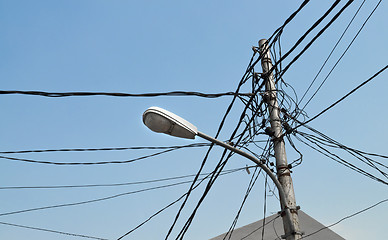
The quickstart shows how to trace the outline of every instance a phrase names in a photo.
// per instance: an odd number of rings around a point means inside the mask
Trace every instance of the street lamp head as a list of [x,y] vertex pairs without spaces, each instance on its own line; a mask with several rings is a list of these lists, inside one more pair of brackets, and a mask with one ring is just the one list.
[[184,119],[164,109],[157,107],[149,107],[143,114],[143,123],[150,129],[155,132],[168,134],[169,135],[182,138],[194,139],[198,132],[196,127],[192,124]]

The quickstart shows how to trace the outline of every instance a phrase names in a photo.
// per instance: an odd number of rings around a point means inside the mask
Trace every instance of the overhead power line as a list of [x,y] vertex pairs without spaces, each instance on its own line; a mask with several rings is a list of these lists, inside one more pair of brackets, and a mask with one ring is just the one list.
[[291,66],[294,63],[303,55],[308,48],[310,48],[313,43],[330,27],[338,18],[344,11],[347,8],[353,3],[353,0],[349,0],[331,20],[319,31],[307,45],[303,48],[301,52],[296,55],[284,69],[280,74],[279,79],[280,79]]
[[[298,132],[300,136],[301,136],[311,143],[309,143],[297,137],[297,139],[309,147],[313,149],[331,159],[355,171],[363,175],[381,183],[388,185],[388,182],[383,180],[384,179],[379,178],[371,173],[370,173],[363,169],[348,161],[347,161],[331,151],[320,145],[320,143],[316,142],[310,138]],[[374,165],[371,166],[376,169],[377,167]]]
[[153,149],[151,150],[158,149],[167,149],[162,151],[155,153],[139,157],[127,160],[102,161],[98,162],[59,162],[40,160],[36,160],[23,158],[9,157],[0,155],[0,159],[4,159],[14,161],[19,161],[23,162],[43,164],[56,165],[95,165],[118,164],[122,164],[129,163],[159,155],[183,148],[208,146],[211,144],[205,143],[197,143],[195,144],[160,147],[139,147],[117,148],[81,149],[58,149],[36,150],[7,151],[1,152],[0,153],[4,154],[23,153],[32,153],[55,152],[63,152],[86,151],[101,151],[124,150],[136,150]]
[[[178,198],[170,203],[164,207],[160,209],[145,220],[139,224],[135,227],[125,233],[118,238],[116,239],[118,240],[122,239],[138,229],[148,222],[150,221],[156,216],[160,214],[164,211],[177,203],[187,196],[189,193],[190,195],[190,191],[188,191],[182,195]],[[202,184],[205,179],[209,178],[212,174],[213,173],[211,173],[206,176],[198,181],[195,181],[194,179],[195,184],[191,190],[192,191],[194,190]],[[198,175],[197,173],[196,177]]]
[[303,41],[323,20],[327,17],[340,2],[340,0],[336,0],[326,12],[304,33],[290,49],[290,50],[283,55],[274,65],[270,71],[268,72],[272,72],[272,70],[276,68],[276,66],[287,58]]
[[51,149],[39,149],[27,150],[5,151],[0,151],[0,154],[14,154],[33,153],[37,153],[58,152],[80,152],[101,151],[113,151],[134,150],[148,150],[169,149],[176,149],[185,148],[210,146],[210,143],[196,143],[192,144],[185,145],[163,146],[145,146],[123,147],[117,147],[95,148],[73,148]]
[[388,199],[385,199],[373,205],[359,211],[343,218],[336,222],[328,226],[322,228],[310,234],[302,236],[302,239],[313,235],[321,231],[336,225],[345,220],[351,218],[355,216],[371,209],[383,203],[388,202]]
[[[158,179],[154,179],[141,181],[128,182],[122,183],[99,184],[94,184],[72,185],[67,185],[35,186],[4,186],[0,187],[0,190],[4,190],[27,189],[50,189],[73,188],[82,188],[105,187],[117,187],[122,186],[137,185],[154,183],[182,179],[196,176],[196,174],[189,174],[191,175],[187,175],[171,177]],[[232,169],[230,169],[222,171],[223,174],[226,174],[238,171],[256,167],[257,166],[249,166],[245,167],[238,168]],[[201,176],[205,176],[211,174],[209,173],[202,173]]]
[[23,225],[16,224],[4,222],[0,222],[0,224],[16,227],[28,229],[42,231],[59,234],[65,235],[73,237],[79,237],[91,239],[103,240],[107,240],[109,239],[97,237],[84,235],[79,234],[71,233],[60,231],[48,229],[42,228],[34,227]]
[[363,86],[368,83],[383,72],[388,68],[388,65],[387,65],[381,69],[376,73],[365,81],[352,90],[344,96],[335,102],[307,121],[303,123],[300,124],[293,129],[295,129],[299,127],[309,123],[317,118],[327,111],[332,108],[339,103],[349,96],[355,92]]
[[178,149],[168,149],[166,150],[155,153],[139,157],[127,160],[121,160],[123,161],[118,160],[110,161],[90,162],[57,162],[41,160],[37,160],[21,158],[9,157],[4,156],[0,156],[0,159],[4,159],[14,161],[42,164],[55,165],[69,166],[86,165],[96,165],[117,164],[123,164],[130,163],[141,160],[159,155],[176,150]]
[[[0,213],[0,217],[5,216],[23,213],[43,210],[57,208],[67,207],[81,205],[98,202],[112,199],[128,195],[135,194],[152,190],[154,190],[171,187],[186,184],[191,183],[194,181],[192,180],[187,180],[189,181],[185,181],[174,183],[158,186],[132,191],[117,194],[105,197],[94,199],[76,202],[53,205],[41,207],[27,209],[14,211],[10,212]],[[225,175],[240,171],[246,168],[241,168],[243,169],[239,169],[222,173],[219,175]],[[208,174],[208,175],[202,178],[198,178],[195,182],[204,180],[210,176],[210,174]]]
[[47,97],[52,97],[56,98],[61,97],[87,96],[100,96],[123,97],[146,97],[169,96],[194,96],[206,98],[218,98],[224,96],[251,96],[251,93],[238,93],[234,92],[216,93],[210,93],[210,94],[198,92],[182,91],[175,91],[160,93],[138,93],[140,94],[132,93],[125,93],[103,92],[55,92],[33,91],[11,90],[0,90],[0,95],[10,95],[12,94],[40,96]]
[[[361,31],[362,31],[366,24],[375,12],[376,10],[379,6],[381,2],[381,0],[380,0],[372,11],[363,23],[361,27],[359,29],[356,34],[348,45],[334,65],[316,90],[306,103],[302,109],[302,112],[310,102],[315,96],[318,92],[339,63],[352,45],[359,35]],[[347,30],[358,13],[361,8],[365,2],[365,0],[364,0],[353,17],[351,21],[348,25],[344,32],[341,36],[337,43],[323,65],[314,79],[312,83],[314,82],[316,78],[319,74],[322,69],[330,56],[336,47]],[[311,86],[310,84],[309,89]],[[308,89],[306,92],[307,93]]]
[[[322,71],[328,61],[334,52],[346,33],[349,28],[353,22],[356,17],[363,6],[366,0],[364,0],[359,7],[356,12],[353,16],[343,32],[332,49],[322,65],[312,81],[305,92],[301,98],[298,103],[299,105],[303,100],[304,98],[311,88]],[[328,74],[316,91],[310,98],[305,105],[302,110],[305,108],[314,96],[317,93],[328,77],[329,74]],[[340,61],[339,59],[338,62]]]

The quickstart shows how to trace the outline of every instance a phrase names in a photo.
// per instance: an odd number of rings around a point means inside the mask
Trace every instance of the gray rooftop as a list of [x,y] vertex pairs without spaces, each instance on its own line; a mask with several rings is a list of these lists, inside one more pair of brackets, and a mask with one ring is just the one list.
[[[301,231],[304,232],[304,239],[309,240],[345,240],[343,238],[314,219],[299,209],[298,213]],[[261,220],[236,229],[235,229],[230,240],[255,240],[262,239],[262,234],[263,220]],[[270,216],[265,219],[264,236],[263,240],[270,240],[281,239],[281,235],[284,235],[283,225],[282,218],[277,214]],[[225,233],[212,239],[209,240],[220,240],[224,239]],[[229,239],[229,234],[225,239]],[[310,236],[308,235],[313,234]]]

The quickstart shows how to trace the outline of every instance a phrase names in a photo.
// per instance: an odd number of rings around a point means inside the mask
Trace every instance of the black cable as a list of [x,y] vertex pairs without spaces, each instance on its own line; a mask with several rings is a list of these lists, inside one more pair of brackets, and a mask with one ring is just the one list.
[[[314,141],[329,147],[333,148],[337,148],[343,150],[347,152],[351,155],[367,165],[372,168],[373,168],[379,172],[388,179],[388,174],[383,171],[376,166],[376,164],[377,164],[387,169],[388,169],[388,165],[381,163],[370,158],[366,156],[362,152],[352,148],[350,148],[334,140],[314,129],[308,126],[307,128],[315,133],[319,134],[320,137],[298,131],[296,132],[299,134],[303,135],[303,137],[308,138]],[[388,158],[388,155],[384,157]],[[378,155],[381,156],[383,155]]]
[[[153,183],[167,181],[182,179],[196,176],[196,174],[190,174],[192,175],[187,175],[165,178],[157,179],[141,181],[129,182],[122,183],[100,184],[95,184],[73,185],[68,185],[46,186],[6,186],[0,187],[0,190],[4,190],[27,189],[52,189],[73,188],[83,188],[104,187],[116,187],[120,186],[137,185]],[[246,167],[237,168],[233,169],[229,169],[221,172],[226,174],[231,173],[237,171],[244,170],[255,167],[256,166],[248,166]],[[211,174],[209,173],[203,173],[199,176],[203,176]]]
[[[306,95],[309,91],[312,86],[318,77],[328,61],[339,44],[343,38],[349,28],[353,22],[355,18],[358,14],[364,4],[366,0],[364,0],[359,7],[355,14],[354,14],[352,18],[336,43],[327,57],[312,81],[303,95],[299,101],[299,105],[301,103]],[[308,102],[311,101],[311,97]],[[304,108],[305,108],[307,104],[303,107]],[[321,83],[322,86],[324,84],[322,83]],[[320,85],[319,89],[321,87]],[[314,93],[313,96],[315,95]]]
[[32,163],[42,164],[57,165],[75,166],[84,165],[94,165],[117,164],[123,164],[130,163],[145,159],[156,156],[176,150],[189,147],[197,147],[210,146],[210,144],[197,143],[199,144],[182,145],[178,146],[162,147],[142,147],[120,148],[113,148],[91,149],[61,149],[39,150],[33,150],[11,151],[7,151],[2,153],[21,153],[44,152],[59,152],[82,151],[103,151],[118,150],[141,149],[168,149],[163,151],[143,156],[128,160],[103,161],[97,162],[58,162],[39,160],[28,159],[3,156],[0,155],[0,159],[4,159],[8,160],[25,162]]
[[[139,193],[148,191],[153,190],[171,187],[180,185],[185,184],[192,183],[191,179],[190,181],[184,181],[176,183],[168,184],[160,186],[152,187],[133,191],[127,192],[101,198],[71,203],[69,203],[54,205],[42,207],[26,209],[22,210],[15,211],[3,213],[0,213],[0,217],[3,216],[13,215],[16,214],[28,212],[42,210],[56,208],[73,206],[86,204],[103,201],[108,200],[127,195]],[[229,173],[237,172],[235,171],[231,172],[229,172],[221,174],[222,175],[231,174]],[[205,177],[201,179],[197,179],[198,181],[206,179],[208,177]],[[244,168],[243,168],[239,170],[246,169]]]
[[271,223],[274,223],[276,219],[280,218],[280,215],[277,216],[273,219],[270,221],[266,222],[264,226],[263,225],[254,230],[248,234],[246,235],[242,238],[239,240],[243,240],[247,238],[253,234],[267,225]]
[[[388,169],[388,165],[383,164],[368,157],[369,156],[373,156],[383,158],[388,158],[388,157],[380,154],[376,154],[368,153],[355,149],[346,146],[338,142],[315,129],[306,124],[303,126],[319,136],[316,136],[298,131],[295,130],[294,133],[295,137],[300,141],[310,147],[328,157],[364,175],[382,183],[386,184],[386,182],[379,178],[365,171],[346,161],[338,156],[327,150],[319,144],[321,144],[328,147],[341,149],[347,152],[351,155],[367,165],[372,168],[376,170],[388,179],[388,174],[378,167],[376,164],[385,168]],[[295,134],[297,134],[301,136],[315,145],[319,148],[325,152],[323,152],[300,139]],[[301,122],[293,118],[297,123],[302,124]]]
[[126,147],[117,147],[95,148],[73,148],[51,149],[42,149],[28,150],[6,151],[0,151],[0,154],[10,154],[31,153],[36,153],[57,152],[77,152],[104,151],[113,151],[134,150],[150,150],[167,149],[171,149],[190,148],[210,146],[210,143],[196,143],[192,144],[185,145],[167,146],[148,146]]
[[29,229],[34,230],[42,231],[59,234],[65,235],[73,237],[79,237],[91,239],[103,240],[107,240],[109,239],[97,237],[84,235],[72,233],[65,232],[54,230],[42,228],[28,226],[17,224],[10,223],[4,222],[0,222],[0,224],[16,227]]
[[381,183],[388,185],[388,182],[385,181],[369,173],[362,169],[347,161],[335,154],[329,151],[315,142],[310,139],[305,137],[306,136],[300,135],[303,137],[307,140],[315,145],[317,147],[315,147],[296,136],[297,139],[306,145],[320,153],[333,160],[357,172],[363,175]]
[[[268,39],[268,48],[271,48],[275,42],[279,39],[283,32],[283,31],[285,28],[296,16],[310,1],[311,0],[304,0],[298,8],[297,10],[292,13],[278,29],[274,31],[274,32]],[[253,70],[253,69],[260,60],[261,58],[261,56],[257,59],[252,63],[252,61],[246,72]],[[254,52],[255,51],[258,49],[254,48]]]
[[[388,159],[388,156],[380,154],[366,152],[346,146],[329,137],[308,125],[307,124],[303,125],[303,126],[314,133],[316,133],[320,137],[298,131],[295,131],[295,133],[303,135],[313,139],[318,142],[326,146],[334,148],[339,148],[346,151],[353,156],[357,158],[363,162],[379,171],[381,171],[373,164],[377,164],[383,167],[388,169],[388,165],[383,164],[368,157],[366,156],[371,156]],[[297,123],[302,124],[302,122],[298,121],[299,120],[293,118]],[[361,159],[364,158],[365,160]],[[387,174],[382,174],[385,175]]]
[[344,96],[335,102],[307,121],[298,125],[292,129],[294,130],[299,127],[309,123],[317,118],[327,111],[332,108],[339,103],[349,96],[355,92],[363,86],[368,83],[380,74],[385,71],[388,67],[388,65],[387,65],[381,69],[371,77],[359,85]]
[[296,147],[290,136],[291,135],[287,135],[286,137],[289,143],[294,150],[299,154],[299,158],[295,160],[290,163],[291,164],[293,168],[301,164],[303,160],[303,155]]
[[353,217],[364,212],[373,208],[383,203],[388,202],[388,198],[377,203],[359,211],[352,214],[343,218],[336,222],[330,225],[324,227],[312,233],[305,235],[302,236],[301,239],[306,238],[315,234],[321,231],[336,225],[345,220]]
[[120,161],[119,160],[111,161],[91,162],[54,162],[50,161],[36,160],[21,158],[8,157],[4,156],[0,156],[1,159],[5,159],[8,160],[26,162],[30,163],[45,164],[54,165],[67,166],[71,166],[88,165],[88,166],[92,165],[96,165],[117,164],[123,164],[130,163],[145,159],[156,156],[173,151],[178,149],[173,148],[175,149],[170,149],[151,154],[143,156],[128,160],[124,160]]
[[[165,210],[179,202],[181,200],[189,194],[189,192],[186,192],[186,193],[180,196],[180,197],[169,204],[156,212],[147,219],[135,227],[119,237],[117,240],[120,240],[127,236],[148,222],[153,218],[161,213]],[[208,178],[211,174],[210,172],[208,175],[203,178],[198,182],[194,185],[192,191],[194,190],[201,185],[204,180]]]
[[262,170],[261,167],[258,172],[256,167],[255,170],[252,176],[248,185],[248,187],[239,208],[233,221],[233,222],[228,231],[225,235],[223,239],[224,240],[228,237],[228,240],[230,240],[232,236],[234,230],[240,215],[248,197],[250,194]]
[[210,94],[198,92],[174,91],[162,93],[141,93],[137,94],[129,93],[122,93],[100,92],[55,92],[33,91],[11,90],[0,90],[0,95],[8,95],[12,94],[27,95],[39,96],[50,97],[61,97],[84,96],[101,96],[124,97],[146,97],[169,96],[194,96],[206,98],[218,98],[224,96],[249,96],[252,94],[246,93],[237,93],[233,92],[217,93],[210,93]]
[[275,31],[268,40],[270,41],[272,38],[276,38],[273,40],[276,41],[280,36],[282,32],[286,26],[287,25],[292,21],[295,17],[310,1],[311,0],[304,0],[295,12],[292,13],[286,20],[281,27],[280,27],[276,30]]
[[184,181],[186,182],[182,182],[170,184],[162,186],[153,187],[139,190],[122,193],[106,197],[89,200],[71,203],[69,203],[54,205],[42,207],[33,208],[15,211],[3,213],[0,213],[0,217],[5,216],[28,212],[42,210],[57,208],[73,206],[87,204],[102,201],[108,200],[127,195],[134,194],[147,191],[153,190],[170,187],[179,185],[184,184],[191,183],[191,181]]
[[283,61],[300,45],[310,32],[311,32],[322,22],[337,5],[341,2],[340,0],[336,0],[326,12],[309,28],[297,41],[279,60],[274,64],[272,68],[269,72],[272,72],[277,66],[279,64]]
[[313,43],[330,27],[332,23],[334,23],[343,12],[344,10],[350,6],[350,4],[352,4],[354,0],[349,0],[331,20],[316,34],[313,38],[302,50],[293,60],[292,59],[284,69],[280,75],[279,77],[280,79],[291,66],[294,62],[296,62],[305,51],[309,48],[310,48]]
[[263,217],[264,215],[262,227],[262,232],[261,237],[262,235],[262,240],[264,240],[264,238],[265,228],[264,228],[266,224],[266,218],[267,202],[267,186],[268,174],[265,175],[264,192],[264,200],[263,213],[264,211]]
[[[374,13],[380,4],[381,2],[381,0],[380,0],[364,22],[356,34],[348,45],[347,47],[337,61],[326,76],[320,85],[314,93],[306,103],[302,109],[302,112],[305,108],[315,96],[317,93],[321,88],[331,74],[338,64],[342,59],[349,49],[359,35],[362,30],[368,21]],[[364,0],[362,4],[356,13],[357,14],[360,9],[364,3],[366,1]],[[349,27],[351,23],[351,21],[348,26]],[[351,20],[353,21],[354,18]],[[355,18],[356,15],[354,15]],[[346,27],[346,29],[345,32],[347,29]],[[341,37],[342,38],[343,34]]]

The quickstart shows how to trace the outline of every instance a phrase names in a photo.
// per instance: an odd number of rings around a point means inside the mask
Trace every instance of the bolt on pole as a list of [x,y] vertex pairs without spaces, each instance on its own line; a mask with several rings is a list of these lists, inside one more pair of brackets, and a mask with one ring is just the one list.
[[[281,121],[279,114],[280,113],[277,98],[276,86],[273,74],[271,70],[273,66],[267,40],[263,39],[259,41],[259,46],[261,57],[261,62],[265,84],[266,93],[265,94],[266,101],[270,118],[270,123],[273,134],[272,138],[274,146],[274,150],[276,161],[277,177],[286,195],[286,199],[287,205],[290,209],[292,217],[292,222],[293,226],[289,225],[287,220],[282,213],[285,234],[284,238],[288,240],[297,240],[301,238],[301,235],[299,225],[299,221],[293,185],[290,171],[288,166],[284,140],[282,136],[283,132]],[[283,203],[280,208],[284,209]]]

